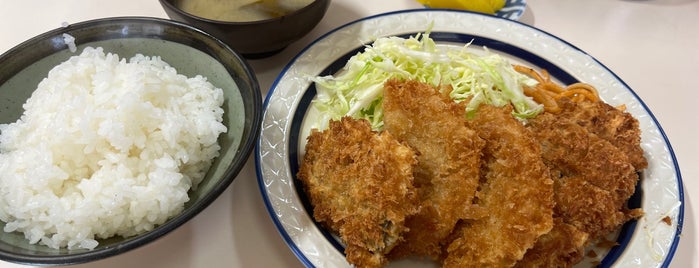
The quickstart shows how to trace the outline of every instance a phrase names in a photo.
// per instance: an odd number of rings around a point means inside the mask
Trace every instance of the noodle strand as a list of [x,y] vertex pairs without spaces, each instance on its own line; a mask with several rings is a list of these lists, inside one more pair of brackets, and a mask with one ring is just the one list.
[[544,106],[544,111],[552,113],[559,113],[561,110],[557,101],[562,98],[567,98],[574,102],[580,102],[587,101],[596,102],[601,100],[595,87],[589,84],[580,82],[569,85],[564,87],[552,81],[549,73],[544,68],[539,72],[531,68],[520,65],[513,65],[514,70],[530,77],[538,82],[534,87],[524,87],[524,94],[532,98],[537,102]]

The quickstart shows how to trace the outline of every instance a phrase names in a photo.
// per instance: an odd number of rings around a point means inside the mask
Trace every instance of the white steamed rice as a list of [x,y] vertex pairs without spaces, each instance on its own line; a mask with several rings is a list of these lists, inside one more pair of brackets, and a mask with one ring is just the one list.
[[0,125],[0,220],[6,222],[4,232],[22,232],[31,244],[38,243],[54,248],[95,248],[98,244],[97,239],[115,236],[131,236],[148,231],[182,211],[184,203],[189,200],[188,191],[201,181],[220,149],[216,138],[227,129],[222,123],[223,92],[201,76],[186,78],[159,58],[137,55],[127,61],[114,54],[105,54],[102,48],[87,47],[79,56],[75,56],[53,68],[24,105],[25,112],[16,123]]

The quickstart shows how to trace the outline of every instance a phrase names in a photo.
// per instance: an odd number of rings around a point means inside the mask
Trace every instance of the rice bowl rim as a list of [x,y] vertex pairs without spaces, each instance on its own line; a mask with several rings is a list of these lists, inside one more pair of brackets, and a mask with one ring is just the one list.
[[[232,162],[227,167],[222,179],[207,192],[201,195],[200,200],[184,208],[183,211],[151,230],[142,234],[126,238],[112,246],[87,250],[75,250],[78,252],[58,255],[34,255],[7,251],[0,248],[0,259],[9,262],[34,265],[66,265],[90,262],[117,255],[139,247],[156,240],[183,225],[206,208],[224,192],[237,176],[247,161],[259,136],[262,117],[262,99],[259,86],[251,67],[243,57],[224,42],[204,31],[190,25],[172,20],[152,17],[134,16],[122,16],[94,19],[73,23],[37,35],[17,45],[0,55],[0,62],[21,62],[21,65],[0,64],[0,86],[13,77],[36,62],[55,53],[68,49],[63,40],[63,34],[94,28],[130,25],[147,25],[160,26],[163,31],[150,33],[134,31],[103,33],[80,40],[76,40],[78,44],[119,39],[142,38],[174,42],[202,52],[219,62],[236,83],[244,105],[245,115],[241,139]],[[53,41],[52,47],[28,52],[38,46]],[[167,30],[180,30],[188,36],[174,36]],[[236,72],[228,63],[239,63],[242,73]],[[249,84],[249,91],[247,86],[242,86],[241,82]],[[62,42],[56,42],[58,38]]]

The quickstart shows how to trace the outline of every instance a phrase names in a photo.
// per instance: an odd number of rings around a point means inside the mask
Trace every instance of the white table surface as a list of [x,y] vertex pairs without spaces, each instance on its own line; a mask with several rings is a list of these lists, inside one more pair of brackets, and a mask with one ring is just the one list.
[[[669,138],[679,162],[685,190],[685,216],[682,237],[670,267],[699,267],[699,249],[694,216],[699,211],[691,202],[699,192],[699,119],[697,115],[699,104],[699,0],[528,0],[527,10],[520,20],[559,37],[593,56],[618,75],[641,97],[657,118]],[[276,230],[266,210],[257,184],[253,156],[229,188],[208,208],[188,223],[152,243],[120,255],[95,262],[74,266],[84,267],[302,267]],[[0,53],[36,35],[60,27],[63,22],[72,23],[92,19],[116,16],[138,16],[167,17],[157,0],[61,0],[0,0]],[[264,96],[283,66],[306,45],[320,35],[345,23],[370,15],[395,10],[421,7],[412,0],[333,0],[328,12],[321,23],[306,37],[272,58],[249,61],[256,73]],[[0,261],[0,268],[25,266]]]

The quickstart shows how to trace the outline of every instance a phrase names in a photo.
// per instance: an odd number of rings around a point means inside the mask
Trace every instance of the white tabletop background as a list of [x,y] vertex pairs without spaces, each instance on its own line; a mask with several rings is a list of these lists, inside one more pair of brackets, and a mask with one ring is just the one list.
[[[699,209],[693,202],[699,197],[699,89],[699,0],[528,0],[528,6],[520,21],[538,28],[565,40],[593,56],[614,72],[634,90],[652,111],[668,136],[679,163],[685,191],[685,212],[684,227],[679,246],[670,267],[699,267],[699,251],[695,217]],[[84,268],[143,267],[302,267],[275,228],[266,210],[257,184],[253,156],[251,155],[245,167],[229,188],[208,208],[185,225],[152,243],[120,255],[91,263],[72,266]],[[168,18],[157,0],[0,0],[0,54],[36,35],[60,27],[63,22],[73,23],[92,19],[117,16],[146,16]],[[333,0],[326,16],[311,33],[279,54],[269,58],[250,61],[259,81],[264,96],[283,67],[304,47],[320,35],[348,22],[371,15],[396,10],[422,7],[412,0]],[[21,267],[25,266],[0,261],[0,268]]]

